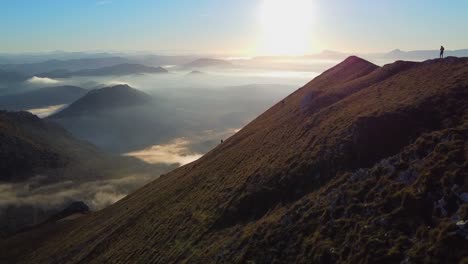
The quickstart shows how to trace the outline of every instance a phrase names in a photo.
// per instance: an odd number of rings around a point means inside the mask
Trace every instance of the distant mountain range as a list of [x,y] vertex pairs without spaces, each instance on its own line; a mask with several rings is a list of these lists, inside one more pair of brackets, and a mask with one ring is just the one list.
[[[187,63],[200,57],[201,56],[189,55],[157,55],[149,53],[132,53],[110,52],[76,52],[55,51],[51,52],[24,53],[16,54],[0,54],[0,64],[6,65],[17,64],[30,64],[39,63],[47,61],[66,61],[70,64],[74,64],[75,60],[86,59],[113,58],[121,58],[125,60],[129,63],[138,63],[152,66],[169,65],[179,65]],[[125,62],[124,60],[119,63]]]
[[0,64],[31,64],[41,62],[57,60],[69,60],[90,59],[101,58],[118,57],[122,55],[117,53],[99,52],[77,52],[55,51],[49,52],[37,52],[15,53],[0,53]]
[[131,263],[435,263],[460,263],[466,260],[468,224],[466,220],[468,199],[467,160],[468,119],[467,114],[468,58],[451,58],[421,62],[397,62],[380,67],[357,57],[351,57],[328,70],[266,111],[233,136],[196,161],[166,174],[104,210],[80,218],[68,224],[64,223],[37,229],[0,242],[0,258],[7,263],[98,263],[108,262]]
[[0,65],[0,69],[18,72],[22,74],[30,76],[47,72],[58,70],[62,70],[75,71],[84,69],[88,69],[106,67],[130,62],[129,60],[124,58],[118,57],[105,57],[103,58],[88,58],[68,60],[50,60],[42,62],[19,64],[6,64]]
[[[24,81],[35,75],[52,78],[64,78],[74,76],[124,75],[131,74],[165,72],[160,66],[167,65],[176,65],[181,68],[192,69],[211,67],[231,67],[236,65],[236,60],[231,61],[219,59],[203,58],[196,56],[170,56],[146,54],[105,53],[58,52],[51,53],[25,54],[12,55],[6,54],[0,55],[0,68],[0,83],[16,83]],[[373,53],[360,53],[359,55],[370,60],[384,60],[388,61],[399,60],[413,60],[420,61],[438,57],[439,53],[438,49],[430,50],[424,50],[404,51],[397,49],[389,52]],[[326,60],[342,60],[351,53],[326,50],[320,53],[301,56],[265,56],[253,57],[252,61],[278,61],[279,64],[283,59],[293,60],[311,59]],[[468,49],[452,50],[446,49],[445,56],[468,57]],[[248,65],[250,60],[240,60],[244,64]]]
[[[426,50],[404,51],[396,49],[392,51],[383,55],[384,58],[395,60],[425,60],[438,57],[440,52],[439,50]],[[468,57],[468,49],[463,49],[461,50],[444,50],[445,57],[451,56],[460,57]]]
[[195,68],[214,67],[214,66],[221,67],[226,67],[233,66],[233,64],[228,61],[219,59],[203,58],[202,59],[198,59],[184,65],[182,65],[186,68]]
[[156,67],[166,65],[182,65],[200,58],[196,56],[171,56],[147,54],[102,53],[66,52],[56,52],[54,53],[22,54],[0,54],[0,70],[15,72],[30,76],[47,72],[60,71],[76,71],[88,69],[94,69],[122,64],[141,64]]
[[88,90],[79,87],[73,86],[59,86],[55,87],[47,87],[41,88],[31,91],[8,95],[0,96],[0,109],[14,111],[45,107],[56,105],[69,104],[75,101],[88,92]]
[[[425,50],[403,51],[399,49],[396,49],[389,52],[371,53],[358,53],[359,56],[366,58],[370,60],[398,60],[419,61],[431,59],[439,57],[439,50]],[[348,52],[333,51],[329,50],[325,50],[319,53],[302,56],[262,56],[252,58],[255,60],[270,60],[272,61],[279,60],[279,61],[287,59],[292,60],[304,59],[333,60],[341,60],[353,54]],[[445,56],[464,57],[468,57],[468,49],[462,49],[458,50],[445,50]]]
[[124,63],[126,64],[121,64],[110,66],[94,69],[87,69],[75,71],[63,70],[57,70],[49,72],[43,73],[37,75],[38,77],[57,78],[67,78],[75,76],[119,76],[136,74],[153,73],[168,73],[168,71],[161,67],[151,67],[143,65],[138,64],[134,64]]

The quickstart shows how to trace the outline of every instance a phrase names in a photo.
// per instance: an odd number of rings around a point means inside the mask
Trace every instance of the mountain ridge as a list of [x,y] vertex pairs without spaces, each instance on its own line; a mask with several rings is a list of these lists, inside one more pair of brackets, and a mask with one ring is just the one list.
[[[440,199],[452,197],[450,190],[457,183],[456,195],[462,195],[468,184],[462,173],[466,165],[465,139],[468,119],[466,107],[468,80],[468,59],[449,58],[418,63],[401,62],[379,67],[356,57],[351,57],[316,78],[266,111],[234,135],[198,160],[164,175],[113,205],[67,226],[58,227],[33,253],[19,258],[23,262],[46,263],[52,259],[64,263],[109,261],[116,264],[134,261],[149,263],[183,262],[278,263],[304,262],[331,263],[337,262],[352,263],[363,259],[367,262],[432,261],[461,261],[466,243],[456,233],[456,225],[450,217],[456,216],[463,220],[468,217],[468,206],[456,198],[445,216],[435,206]],[[453,246],[450,256],[444,253],[444,240]],[[452,153],[451,159],[443,158],[444,149]],[[365,197],[370,188],[375,197]],[[441,180],[437,176],[440,171],[446,171]],[[411,220],[408,228],[401,219]],[[428,222],[432,231],[427,231]],[[5,245],[16,245],[7,241]],[[371,189],[376,186],[384,189]]]
[[204,58],[200,58],[189,63],[182,65],[186,68],[202,68],[207,67],[218,66],[225,67],[232,66],[232,63],[229,62],[225,60],[220,59]]
[[94,68],[105,67],[115,65],[121,63],[128,63],[129,60],[125,58],[114,56],[109,57],[91,58],[68,59],[66,60],[52,59],[44,61],[28,63],[12,64],[4,64],[0,65],[0,69],[11,71],[16,71],[22,74],[28,75],[32,75],[39,74],[45,72],[63,69],[72,71],[84,69],[89,68]]
[[151,97],[143,92],[124,84],[125,85],[118,85],[92,90],[82,97],[68,106],[68,107],[48,117],[51,119],[90,114],[95,114],[101,111],[110,110],[115,108],[128,107],[146,104],[151,101]]
[[153,73],[168,73],[168,71],[161,67],[155,67],[147,66],[140,64],[124,63],[93,69],[84,69],[76,71],[62,70],[57,70],[50,72],[42,73],[37,75],[38,77],[57,78],[69,78],[75,76],[120,76],[136,74]]
[[65,86],[59,86],[39,88],[31,91],[12,94],[0,96],[0,107],[4,110],[14,110],[14,111],[45,107],[55,105],[68,104],[74,101],[79,98],[85,94],[87,90],[76,86],[67,85]]
[[[54,123],[39,118],[28,112],[16,112],[0,111],[0,154],[1,162],[0,186],[2,190],[0,208],[0,240],[17,232],[38,224],[57,212],[63,204],[79,194],[70,194],[61,200],[59,194],[52,203],[46,198],[53,193],[53,187],[62,184],[69,184],[70,189],[76,187],[85,182],[101,181],[109,177],[123,177],[130,173],[143,173],[147,170],[153,168],[142,162],[132,158],[115,156],[105,153],[89,143],[75,138],[63,128]],[[29,196],[36,198],[28,200]]]

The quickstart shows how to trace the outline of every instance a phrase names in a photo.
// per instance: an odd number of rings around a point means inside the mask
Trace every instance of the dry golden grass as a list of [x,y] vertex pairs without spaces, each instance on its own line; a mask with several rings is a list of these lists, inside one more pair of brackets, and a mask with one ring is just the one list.
[[[467,218],[467,205],[457,200],[451,203],[450,212],[444,216],[434,209],[434,203],[442,197],[453,200],[456,194],[468,191],[466,160],[468,59],[449,58],[418,63],[398,62],[380,68],[356,57],[351,57],[298,90],[271,108],[232,137],[197,161],[175,170],[149,184],[112,206],[66,225],[51,226],[47,233],[40,229],[0,243],[1,247],[15,248],[16,252],[3,258],[24,263],[327,263],[397,263],[406,260],[417,262],[457,262],[467,255],[467,240],[449,234],[454,228],[452,217]],[[28,243],[28,237],[36,239]]]

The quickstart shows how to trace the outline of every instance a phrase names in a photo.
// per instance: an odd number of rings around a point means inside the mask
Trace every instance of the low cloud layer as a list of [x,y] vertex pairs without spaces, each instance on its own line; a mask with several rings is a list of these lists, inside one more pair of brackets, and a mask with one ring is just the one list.
[[227,129],[222,131],[208,130],[202,131],[200,134],[193,135],[189,138],[177,138],[165,144],[156,145],[140,150],[127,153],[124,155],[137,158],[151,164],[178,164],[180,167],[196,160],[203,156],[203,153],[216,146],[220,141],[229,137],[239,131],[239,129]]
[[61,82],[58,80],[53,79],[45,77],[39,77],[35,76],[25,81],[28,83],[34,85],[48,85],[57,84]]
[[60,105],[54,105],[46,107],[41,108],[37,108],[26,110],[29,112],[41,118],[44,118],[53,114],[59,111],[67,106],[66,104],[62,104]]
[[24,183],[14,183],[0,184],[0,209],[10,206],[31,206],[46,209],[50,209],[62,206],[72,201],[83,201],[93,210],[99,210],[125,197],[128,193],[154,179],[150,176],[146,175],[133,175],[121,178],[85,182],[77,182],[70,180],[62,182],[45,185],[40,184],[44,177],[38,176]]
[[130,156],[138,158],[146,162],[153,164],[175,164],[184,165],[194,161],[200,158],[203,155],[199,153],[194,153],[188,148],[191,142],[187,139],[183,138],[179,138],[174,140],[167,144],[151,146],[151,147],[138,151],[132,152],[125,154],[126,156]]
[[47,176],[37,176],[22,183],[0,183],[0,238],[13,234],[21,229],[41,223],[54,214],[61,211],[74,201],[83,201],[93,211],[102,209],[116,202],[135,190],[159,176],[158,172],[151,175],[130,175],[125,177],[112,179],[106,179],[83,182],[72,180],[67,180],[57,183],[47,183]]

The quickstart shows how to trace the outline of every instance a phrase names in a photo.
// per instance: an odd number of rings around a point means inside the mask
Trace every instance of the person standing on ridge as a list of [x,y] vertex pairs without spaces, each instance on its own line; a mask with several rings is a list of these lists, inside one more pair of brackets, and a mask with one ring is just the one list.
[[440,58],[444,58],[444,52],[445,48],[442,46],[441,45],[440,52]]

